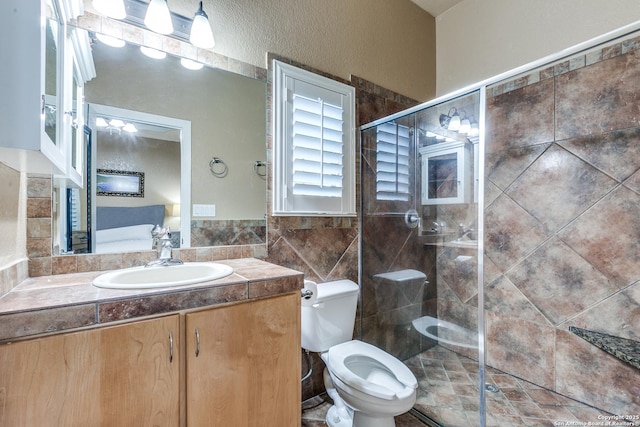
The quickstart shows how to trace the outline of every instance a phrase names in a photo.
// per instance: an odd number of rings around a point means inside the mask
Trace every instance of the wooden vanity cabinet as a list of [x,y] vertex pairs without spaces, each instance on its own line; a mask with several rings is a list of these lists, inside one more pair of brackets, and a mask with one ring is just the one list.
[[67,333],[13,343],[0,345],[0,426],[13,427],[132,426],[179,426],[180,368],[179,314],[159,318],[77,332]]
[[111,326],[54,335],[0,345],[0,427],[70,427],[103,426],[136,427],[220,426],[229,427],[300,427],[300,296],[297,292],[278,296]]
[[300,293],[291,293],[285,295],[188,313],[186,317],[186,423],[188,427],[248,427],[252,426],[269,427],[291,427],[300,426],[300,404],[301,400],[300,373]]

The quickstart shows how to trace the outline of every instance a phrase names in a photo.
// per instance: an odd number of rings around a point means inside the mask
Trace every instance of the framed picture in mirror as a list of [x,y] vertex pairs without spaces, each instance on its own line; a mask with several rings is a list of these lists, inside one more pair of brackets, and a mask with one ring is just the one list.
[[105,169],[97,169],[96,174],[96,196],[144,197],[144,172],[124,171]]

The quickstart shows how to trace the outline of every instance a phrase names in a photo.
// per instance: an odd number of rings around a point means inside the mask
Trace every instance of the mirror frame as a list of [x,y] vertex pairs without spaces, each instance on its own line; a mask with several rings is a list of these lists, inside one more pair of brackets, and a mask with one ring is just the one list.
[[[180,166],[181,170],[180,197],[181,206],[191,206],[191,121],[130,110],[92,103],[88,105],[88,125],[91,129],[95,139],[97,132],[95,121],[97,115],[125,117],[132,121],[156,125],[180,130]],[[191,248],[191,220],[190,209],[180,209],[180,228],[181,248]],[[95,238],[97,216],[91,213],[91,253],[95,253]],[[94,139],[91,150],[91,165],[97,165],[97,145]],[[95,186],[91,188],[91,202],[87,205],[97,207]],[[92,167],[90,171],[91,177],[91,182],[96,183],[96,169]]]

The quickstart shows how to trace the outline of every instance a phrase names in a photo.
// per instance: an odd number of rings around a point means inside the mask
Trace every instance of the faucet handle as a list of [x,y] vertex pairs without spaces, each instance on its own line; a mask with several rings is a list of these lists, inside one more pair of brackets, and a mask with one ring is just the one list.
[[167,231],[158,224],[151,230],[152,237],[154,237],[156,238],[161,236],[165,234],[166,232]]

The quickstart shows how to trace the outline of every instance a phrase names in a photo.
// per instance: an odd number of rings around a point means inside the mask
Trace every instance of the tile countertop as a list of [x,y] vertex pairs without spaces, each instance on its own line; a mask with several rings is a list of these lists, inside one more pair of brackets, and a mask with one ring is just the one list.
[[640,370],[640,342],[584,329],[571,326],[568,330],[599,348],[607,352],[621,360],[632,365]]
[[277,295],[303,288],[303,273],[253,258],[215,261],[233,267],[234,271],[231,275],[217,280],[179,287],[151,289],[123,290],[106,289],[94,287],[91,283],[94,278],[106,272],[81,273],[29,278],[0,298],[0,341],[4,341],[39,334],[97,325],[140,317],[215,305],[230,302]]

